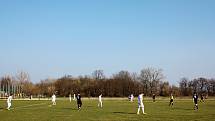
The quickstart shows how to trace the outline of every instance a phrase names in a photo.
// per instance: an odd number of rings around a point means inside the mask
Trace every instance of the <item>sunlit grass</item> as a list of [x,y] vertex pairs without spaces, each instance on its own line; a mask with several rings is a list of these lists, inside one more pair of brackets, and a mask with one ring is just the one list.
[[100,120],[105,121],[128,121],[126,120],[135,121],[145,120],[152,121],[163,121],[170,120],[175,121],[173,120],[183,121],[196,120],[207,121],[205,120],[211,121],[215,120],[215,100],[208,100],[204,103],[199,103],[199,110],[193,110],[193,104],[192,100],[175,100],[174,105],[172,108],[168,106],[168,100],[157,100],[154,104],[152,101],[148,100],[144,102],[145,106],[145,111],[147,115],[136,115],[137,107],[137,102],[129,102],[126,100],[103,100],[104,108],[98,108],[97,106],[98,100],[83,100],[83,105],[80,111],[77,110],[76,102],[72,100],[71,104],[68,100],[57,100],[57,106],[52,106],[50,101],[23,101],[13,100],[12,105],[12,109],[9,111],[5,109],[6,105],[6,101],[0,100],[0,121],[74,121],[78,120],[85,121],[89,120],[98,121]]

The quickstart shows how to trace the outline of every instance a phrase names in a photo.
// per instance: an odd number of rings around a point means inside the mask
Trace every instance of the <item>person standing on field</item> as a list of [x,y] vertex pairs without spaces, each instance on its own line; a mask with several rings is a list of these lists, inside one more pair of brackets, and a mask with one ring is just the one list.
[[133,94],[131,94],[130,99],[131,102],[133,102],[134,98]]
[[98,107],[101,107],[101,109],[103,104],[102,101],[102,94],[99,95],[99,100]]
[[201,98],[200,102],[204,102],[204,96],[205,95],[201,94]]
[[11,103],[12,99],[12,95],[9,94],[9,96],[7,100],[7,110],[10,110],[10,108],[12,104]]
[[56,105],[56,95],[54,93],[52,96],[52,105]]
[[72,98],[70,93],[69,96],[69,100],[71,103]]
[[142,92],[140,95],[139,93],[138,100],[138,109],[137,114],[139,114],[140,108],[142,109],[142,113],[145,114],[146,114],[144,111],[143,97],[144,94]]
[[152,99],[153,97],[153,102],[155,102],[155,94],[153,94]]
[[78,110],[80,110],[82,105],[81,96],[78,92],[78,95],[76,96],[78,108]]
[[171,93],[170,100],[169,106],[173,106],[173,100],[174,98],[172,94]]
[[77,99],[76,98],[75,92],[73,95],[73,100]]
[[195,93],[194,92],[193,98],[194,106],[194,110],[198,109],[198,95]]

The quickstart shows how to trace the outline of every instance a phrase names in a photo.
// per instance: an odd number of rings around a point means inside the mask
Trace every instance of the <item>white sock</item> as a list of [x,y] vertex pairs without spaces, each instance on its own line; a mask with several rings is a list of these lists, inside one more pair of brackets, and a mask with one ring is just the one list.
[[140,108],[139,106],[138,109],[137,114],[139,114]]

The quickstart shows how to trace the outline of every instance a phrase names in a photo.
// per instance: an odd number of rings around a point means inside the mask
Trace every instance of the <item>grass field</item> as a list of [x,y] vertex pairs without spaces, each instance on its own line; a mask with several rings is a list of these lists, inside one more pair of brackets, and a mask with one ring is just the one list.
[[5,109],[6,105],[6,100],[0,100],[0,121],[79,121],[77,120],[84,121],[142,121],[140,120],[147,121],[188,121],[192,120],[201,121],[215,121],[215,100],[208,100],[204,103],[199,103],[199,110],[193,110],[193,105],[192,100],[185,99],[187,100],[175,100],[175,104],[173,108],[168,107],[168,100],[158,100],[154,103],[149,100],[144,101],[146,115],[136,115],[137,107],[137,102],[129,102],[126,100],[103,100],[104,107],[102,109],[97,107],[97,100],[83,100],[83,105],[81,110],[79,112],[77,109],[75,100],[70,103],[68,100],[57,100],[57,106],[51,106],[51,101],[30,101],[12,100],[12,109],[9,111]]

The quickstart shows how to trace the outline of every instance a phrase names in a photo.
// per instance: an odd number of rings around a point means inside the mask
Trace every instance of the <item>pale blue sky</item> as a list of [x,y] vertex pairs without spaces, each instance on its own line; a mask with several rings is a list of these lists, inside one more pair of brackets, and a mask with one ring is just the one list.
[[76,76],[85,74],[90,75],[95,69],[103,69],[105,74],[109,76],[121,70],[126,70],[139,73],[141,69],[148,67],[162,68],[167,80],[175,84],[183,77],[193,78],[202,76],[209,78],[215,77],[215,6],[215,0],[31,0],[0,0],[0,77],[6,74],[11,74],[15,75],[18,71],[24,71],[30,74],[32,81],[37,82],[41,79],[50,77],[57,78],[67,74]]

